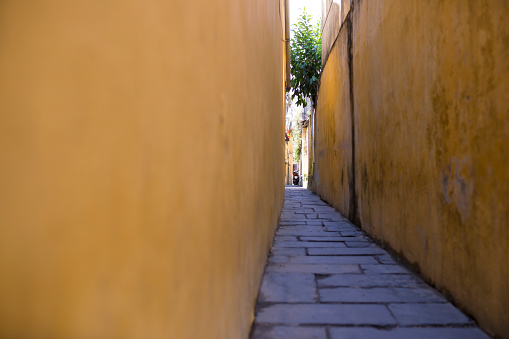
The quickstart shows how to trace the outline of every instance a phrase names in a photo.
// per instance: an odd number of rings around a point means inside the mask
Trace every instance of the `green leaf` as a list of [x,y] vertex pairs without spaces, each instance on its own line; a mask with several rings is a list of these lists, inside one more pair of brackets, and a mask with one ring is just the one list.
[[298,23],[293,25],[293,37],[291,40],[291,55],[290,59],[291,73],[292,98],[297,98],[297,105],[306,105],[306,98],[311,98],[314,106],[316,105],[317,92],[319,77],[321,70],[321,26],[320,22],[313,26],[310,22],[313,16],[307,14],[305,9],[298,19]]

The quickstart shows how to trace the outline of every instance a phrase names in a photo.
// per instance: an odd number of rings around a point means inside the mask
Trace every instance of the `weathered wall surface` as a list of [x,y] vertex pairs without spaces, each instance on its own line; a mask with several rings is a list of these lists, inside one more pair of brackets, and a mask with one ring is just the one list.
[[283,200],[284,67],[284,19],[276,1],[131,1],[120,4],[115,1],[77,1],[39,0],[30,2],[2,1],[0,5],[0,184],[0,338],[246,338],[266,256]]
[[347,30],[342,30],[329,54],[329,60],[323,69],[318,97],[315,142],[315,163],[313,179],[316,193],[320,195],[323,199],[333,205],[346,216],[351,215],[352,209],[350,198],[353,180],[352,151],[352,134],[351,113],[348,54],[348,37]]
[[350,9],[350,0],[322,0],[322,65],[324,65],[330,52],[344,20]]
[[[349,85],[353,87],[354,143],[355,190],[361,227],[402,255],[432,283],[448,294],[465,310],[474,316],[485,329],[506,339],[509,332],[509,265],[505,262],[509,255],[509,168],[506,163],[509,153],[509,37],[509,4],[505,1],[458,1],[434,2],[393,0],[375,1],[356,0],[347,19],[351,24],[353,75]],[[329,79],[344,76],[344,56],[334,56],[334,49],[341,48],[342,34],[348,34],[345,21],[322,74],[317,117],[319,124],[315,148],[334,151],[338,139],[350,140],[346,127],[334,127],[335,133],[326,129],[335,125],[338,119],[344,119],[345,89],[330,90]],[[317,181],[317,192],[345,213],[344,204],[334,196],[342,196],[341,173],[348,169],[348,165],[337,159],[350,156],[346,153],[336,158],[317,158],[315,171],[331,173],[328,181]],[[337,101],[335,112],[331,113],[327,103]]]

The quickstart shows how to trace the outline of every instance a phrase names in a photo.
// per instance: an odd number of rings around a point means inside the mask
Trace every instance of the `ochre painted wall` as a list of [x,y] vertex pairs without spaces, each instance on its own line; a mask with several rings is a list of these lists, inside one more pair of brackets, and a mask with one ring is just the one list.
[[322,41],[322,65],[324,65],[330,52],[344,20],[350,9],[350,0],[322,0],[322,33],[321,37]]
[[315,164],[313,178],[313,183],[316,193],[346,216],[351,215],[350,196],[350,189],[353,189],[352,182],[353,171],[352,162],[352,131],[350,101],[349,70],[348,59],[348,38],[346,30],[342,30],[329,55],[329,59],[322,72],[317,107],[315,133]]
[[0,256],[0,338],[246,338],[263,269],[283,200],[284,160],[284,14],[277,1],[222,0],[218,1],[69,1],[51,0],[19,1],[9,0],[0,2]]
[[[356,0],[347,18],[353,26],[350,33],[344,23],[322,73],[317,118],[319,125],[315,147],[326,152],[337,149],[337,140],[349,140],[348,127],[335,127],[335,133],[326,129],[347,117],[340,107],[347,106],[343,88],[332,89],[329,79],[345,76],[345,54],[336,56],[335,49],[342,50],[342,33],[351,35],[353,76],[350,84],[353,88],[354,134],[356,199],[361,227],[406,258],[426,279],[448,295],[464,310],[473,316],[484,329],[503,338],[509,338],[509,169],[509,33],[509,2],[501,0],[412,1],[400,0],[371,1]],[[349,156],[346,152],[336,158],[317,158],[315,172],[330,173],[328,181],[318,182],[317,191],[343,212],[345,208],[341,197],[340,175],[349,168],[341,159]],[[330,108],[332,102],[339,102],[331,113]]]
[[292,134],[290,131],[288,134],[289,140],[285,142],[285,185],[292,185],[293,183],[293,166],[294,162],[293,157],[293,139]]

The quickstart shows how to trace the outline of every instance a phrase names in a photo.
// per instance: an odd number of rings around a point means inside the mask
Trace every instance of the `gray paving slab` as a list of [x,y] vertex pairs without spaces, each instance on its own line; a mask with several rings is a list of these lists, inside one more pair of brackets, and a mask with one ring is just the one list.
[[371,256],[272,256],[269,260],[269,262],[278,263],[308,264],[338,264],[342,265],[351,264],[357,265],[362,264],[374,264],[377,262],[375,258]]
[[251,337],[253,339],[286,339],[284,338],[293,339],[327,339],[326,328],[324,327],[310,327],[298,326],[294,327],[286,326],[256,326],[254,332]]
[[299,203],[291,203],[287,201],[285,201],[283,205],[283,209],[286,210],[297,208],[301,209],[301,204]]
[[327,203],[322,202],[312,201],[303,201],[302,204],[302,206],[307,208],[308,207],[312,208],[319,207],[331,207],[326,204]]
[[336,212],[337,213],[320,213],[318,214],[318,218],[322,219],[326,219],[332,221],[339,221],[343,220],[343,218],[340,214]]
[[323,226],[323,222],[318,220],[306,220],[306,225],[319,226]]
[[384,326],[391,325],[396,325],[396,321],[388,310],[384,305],[361,305],[339,304],[276,304],[259,309],[256,318],[256,322],[260,323],[275,324],[309,324],[344,325],[380,325]]
[[286,221],[282,221],[280,220],[279,222],[279,226],[291,226],[302,225],[306,225],[306,220],[298,220]]
[[440,328],[405,328],[383,329],[360,327],[344,327],[340,328],[334,327],[329,329],[330,337],[332,339],[431,339],[486,339],[490,338],[489,336],[477,328],[452,328],[448,327]]
[[379,247],[376,244],[365,241],[344,241],[346,247],[353,248],[365,248],[370,247],[375,248]]
[[320,300],[324,302],[362,303],[407,303],[405,302],[416,303],[424,302],[431,303],[435,303],[446,302],[446,300],[432,290],[428,289],[416,288],[384,287],[378,288],[338,287],[336,288],[323,288],[319,290]]
[[[409,288],[428,287],[420,278],[410,274],[402,275],[404,274],[394,275],[349,275],[343,274],[341,275],[331,275],[317,279],[318,286],[341,287],[396,287]],[[339,258],[357,258],[355,257],[336,257]],[[369,257],[359,257],[362,258],[371,258]],[[336,258],[335,256],[330,258]]]
[[[339,233],[346,232],[353,232],[350,230],[345,230],[345,228],[340,226],[325,226],[324,224],[324,229],[331,232],[341,232]],[[349,237],[351,237],[350,234]]]
[[278,235],[276,235],[274,239],[275,242],[288,241],[298,241],[298,240],[297,236]]
[[334,235],[338,235],[338,233],[328,232],[325,231],[321,228],[316,227],[314,230],[306,230],[291,228],[287,228],[278,230],[277,233],[279,235],[287,235],[306,236],[323,236],[329,234]]
[[313,274],[293,273],[286,273],[268,272],[264,275],[259,296],[259,302],[282,302],[286,303],[307,302],[316,302],[318,298],[314,276]]
[[360,266],[363,270],[365,274],[408,274],[410,271],[403,266],[399,265],[389,265],[391,264],[383,265],[378,264],[370,265],[364,264]]
[[310,231],[314,232],[316,231],[320,231],[324,232],[322,226],[312,225],[298,225],[294,226],[280,226],[276,233],[279,236],[281,232],[286,231],[304,231],[302,232]]
[[342,221],[323,221],[324,226],[337,227],[339,227],[345,230],[346,231],[356,231],[357,229],[356,227],[345,219],[340,220]]
[[315,211],[311,208],[299,208],[295,210],[295,213],[298,214],[315,213]]
[[287,255],[293,256],[297,256],[306,255],[306,249],[304,248],[274,248],[274,246],[271,250],[271,254],[275,256],[289,256]]
[[348,237],[343,237],[334,235],[330,235],[330,236],[325,235],[323,236],[304,236],[300,237],[301,242],[302,241],[309,241],[324,242],[322,241],[331,242],[343,242],[347,241],[352,242],[350,241],[366,242],[370,243],[367,239],[363,238],[357,238],[353,239]]
[[399,324],[404,326],[417,325],[460,325],[471,324],[471,320],[455,307],[449,303],[433,303],[431,304],[392,304],[388,306],[391,311],[397,319]]
[[397,262],[388,254],[383,254],[385,255],[380,255],[376,256],[377,261],[378,261],[383,264],[397,264]]
[[359,231],[340,231],[341,235],[341,236],[346,237],[358,237],[363,235],[363,233]]
[[438,292],[401,264],[399,259],[389,254],[343,216],[327,205],[309,191],[293,186],[285,189],[285,202],[261,285],[251,338],[380,338],[385,339],[418,338],[463,338],[490,338],[476,326],[474,322],[451,304]]
[[308,250],[309,255],[369,255],[384,254],[388,252],[380,248],[314,248]]
[[286,247],[309,248],[346,248],[346,247],[345,243],[341,242],[317,242],[295,241],[276,241],[274,244],[275,247],[282,248]]
[[280,220],[291,219],[306,219],[304,214],[298,214],[293,211],[284,211],[286,212],[282,212],[280,216]]
[[358,274],[363,273],[358,265],[346,265],[324,264],[285,264],[275,263],[273,264],[269,264],[266,269],[266,272],[288,272],[303,273],[326,274],[336,274],[340,273],[345,274]]
[[317,207],[313,207],[313,208],[315,212],[324,213],[337,213],[334,208],[327,206],[315,206]]
[[268,260],[268,263],[275,263],[280,264],[289,263],[290,257],[291,256],[283,256],[275,255],[271,255]]

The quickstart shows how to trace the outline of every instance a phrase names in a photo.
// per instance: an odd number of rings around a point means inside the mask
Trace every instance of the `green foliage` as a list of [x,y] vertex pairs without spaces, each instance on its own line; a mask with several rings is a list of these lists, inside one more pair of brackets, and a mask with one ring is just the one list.
[[316,108],[317,94],[319,77],[321,69],[321,28],[320,20],[314,27],[311,23],[312,16],[307,14],[304,8],[303,14],[299,18],[297,24],[294,24],[293,33],[293,37],[291,40],[291,73],[292,99],[297,99],[297,105],[304,106],[306,105],[305,101],[306,97],[311,98],[313,108]]

